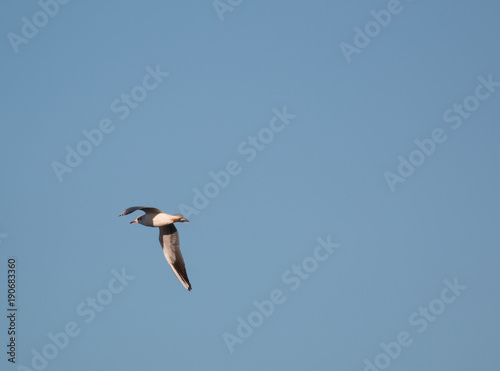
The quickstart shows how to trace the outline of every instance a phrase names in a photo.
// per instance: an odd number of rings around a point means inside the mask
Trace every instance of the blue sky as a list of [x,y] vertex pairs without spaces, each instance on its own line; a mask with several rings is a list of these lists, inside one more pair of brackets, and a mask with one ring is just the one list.
[[[497,370],[499,291],[499,178],[500,67],[498,2],[433,1],[223,1],[162,1],[88,3],[75,1],[8,3],[1,12],[2,98],[0,148],[2,183],[0,246],[2,369],[11,370],[165,370]],[[183,212],[192,222],[178,226],[184,258],[193,290],[188,293],[177,280],[162,255],[156,230],[128,223],[140,214],[117,218],[124,208],[141,205],[156,207],[171,213]],[[9,257],[16,260],[15,364],[8,361],[7,278]]]

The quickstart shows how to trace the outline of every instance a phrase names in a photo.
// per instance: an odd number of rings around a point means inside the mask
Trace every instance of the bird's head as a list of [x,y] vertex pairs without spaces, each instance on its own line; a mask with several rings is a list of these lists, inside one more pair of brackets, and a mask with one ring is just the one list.
[[131,221],[130,224],[136,223],[143,224],[143,219],[144,215],[139,216],[136,220]]

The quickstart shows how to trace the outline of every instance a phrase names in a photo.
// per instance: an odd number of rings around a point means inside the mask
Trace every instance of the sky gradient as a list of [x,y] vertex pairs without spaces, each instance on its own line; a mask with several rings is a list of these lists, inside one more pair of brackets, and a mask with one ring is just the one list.
[[[382,0],[375,2],[325,1],[163,1],[93,3],[45,0],[38,2],[8,2],[1,13],[2,97],[0,148],[1,179],[0,246],[1,370],[406,370],[498,370],[500,288],[499,249],[500,70],[499,25],[500,2]],[[140,215],[117,216],[130,206],[152,206],[169,213],[182,212],[191,222],[178,225],[183,256],[193,289],[189,293],[174,276],[160,249],[157,230],[128,222]],[[8,260],[16,259],[15,365],[8,360]]]

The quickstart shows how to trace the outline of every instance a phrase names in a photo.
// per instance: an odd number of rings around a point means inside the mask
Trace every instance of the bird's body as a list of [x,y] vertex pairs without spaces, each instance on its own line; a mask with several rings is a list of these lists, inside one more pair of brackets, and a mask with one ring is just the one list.
[[146,213],[129,223],[138,223],[150,227],[158,227],[160,231],[159,240],[166,258],[176,276],[186,289],[191,290],[191,285],[188,278],[183,258],[180,250],[179,237],[177,230],[173,223],[178,222],[190,222],[181,214],[175,214],[173,215],[164,213],[159,209],[147,207],[130,207],[122,212],[119,216],[127,215],[137,210],[141,210]]

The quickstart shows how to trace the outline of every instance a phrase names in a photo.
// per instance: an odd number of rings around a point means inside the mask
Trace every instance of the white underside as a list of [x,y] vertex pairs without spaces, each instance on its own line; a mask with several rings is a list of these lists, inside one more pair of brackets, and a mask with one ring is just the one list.
[[164,213],[152,214],[148,213],[143,216],[143,217],[139,223],[146,226],[155,227],[159,227],[170,224],[174,223],[174,220],[179,218],[172,215]]

